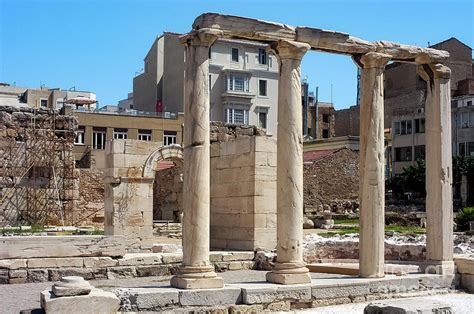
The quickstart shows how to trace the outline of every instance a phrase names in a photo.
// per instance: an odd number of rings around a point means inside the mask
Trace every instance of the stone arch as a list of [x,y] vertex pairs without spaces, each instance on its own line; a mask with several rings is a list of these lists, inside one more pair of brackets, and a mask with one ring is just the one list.
[[184,159],[182,146],[177,144],[171,144],[173,145],[163,146],[157,149],[150,154],[145,162],[143,170],[143,178],[154,178],[155,176],[156,164],[160,161],[167,159],[172,159],[176,162],[182,164]]

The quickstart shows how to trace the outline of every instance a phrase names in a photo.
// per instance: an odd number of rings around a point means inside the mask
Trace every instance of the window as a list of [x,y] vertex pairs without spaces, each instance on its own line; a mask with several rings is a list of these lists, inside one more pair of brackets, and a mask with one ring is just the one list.
[[472,106],[472,101],[467,101],[467,106]]
[[329,123],[329,114],[323,114],[322,121],[323,119],[323,123]]
[[230,73],[226,75],[225,79],[225,87],[227,91],[249,92],[249,76],[243,74],[235,73]]
[[412,161],[412,149],[409,145],[409,147],[403,147],[395,148],[395,161],[399,162],[402,161]]
[[163,145],[167,146],[168,145],[176,144],[177,142],[177,132],[173,131],[164,131],[163,144]]
[[126,129],[122,129],[116,128],[114,129],[113,138],[116,139],[127,139],[128,135],[127,132],[129,131]]
[[414,119],[415,125],[415,133],[425,133],[425,120],[424,118]]
[[106,137],[106,131],[104,130],[99,130],[93,129],[93,149],[101,149],[99,150],[105,149]]
[[85,132],[84,128],[80,127],[79,127],[75,134],[76,134],[75,141],[74,143],[77,145],[84,145],[85,141]]
[[322,136],[324,138],[329,138],[329,130],[327,129],[323,129]]
[[41,98],[40,101],[40,106],[43,107],[47,107],[48,105],[48,100],[43,98]]
[[267,80],[259,80],[259,96],[267,96]]
[[461,128],[468,128],[469,126],[469,112],[463,112],[461,113],[460,114],[461,124]]
[[419,146],[415,146],[414,149],[415,160],[418,159],[425,159],[425,145],[417,145]]
[[469,125],[470,127],[474,127],[474,110],[473,112],[469,112]]
[[398,121],[394,123],[394,134],[400,134],[400,121],[399,123]]
[[239,49],[237,48],[232,48],[231,52],[232,62],[239,62]]
[[258,114],[259,122],[259,127],[265,129],[267,128],[267,112],[262,112],[261,110]]
[[466,142],[464,143],[459,143],[459,149],[458,154],[462,156],[474,156],[474,142]]
[[238,124],[248,124],[249,122],[249,110],[242,108],[227,108],[225,111],[225,120],[227,123]]
[[267,54],[265,49],[259,49],[258,54],[258,61],[260,65],[266,65],[267,63]]
[[395,134],[404,135],[408,134],[412,134],[412,120],[403,120],[399,122],[395,122],[394,126],[395,130]]
[[152,131],[150,130],[139,130],[138,133],[138,140],[147,141],[151,141],[152,139]]

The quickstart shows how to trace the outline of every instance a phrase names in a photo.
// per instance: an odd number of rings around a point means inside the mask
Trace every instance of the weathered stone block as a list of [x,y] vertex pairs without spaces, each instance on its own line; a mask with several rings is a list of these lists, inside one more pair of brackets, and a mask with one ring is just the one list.
[[462,274],[461,279],[461,286],[466,289],[469,293],[474,293],[474,275],[472,274]]
[[162,253],[131,253],[129,254],[125,254],[124,257],[118,260],[118,265],[122,266],[148,265],[161,264],[163,263]]
[[308,285],[299,285],[279,286],[268,284],[263,284],[261,285],[255,285],[247,287],[242,287],[242,299],[243,303],[247,304],[251,304],[270,303],[279,300],[283,299],[288,300],[299,300],[297,301],[307,300],[311,299],[311,287]]
[[221,289],[192,290],[179,291],[179,298],[181,306],[194,306],[213,305],[236,304],[240,303],[241,297],[241,289],[239,288],[225,287]]
[[94,268],[61,268],[59,269],[49,269],[49,281],[59,281],[62,277],[69,276],[78,276],[82,277],[87,280],[96,279],[107,279],[107,270],[104,268],[92,269]]
[[264,312],[263,307],[263,305],[234,305],[229,307],[229,313],[232,314],[255,314]]
[[45,311],[47,313],[72,313],[70,314],[79,313],[115,313],[119,310],[120,303],[119,299],[112,293],[103,291],[98,289],[94,289],[87,295],[64,297],[57,297],[50,291],[46,290],[41,292],[40,297],[41,306]]
[[266,310],[273,312],[290,311],[291,307],[291,305],[289,301],[280,301],[278,302],[274,302],[267,305]]
[[0,269],[0,284],[8,284],[9,282],[9,271],[6,269]]
[[230,270],[241,270],[242,268],[242,263],[238,261],[232,261],[234,262],[230,262],[227,267],[229,271]]
[[27,270],[25,269],[17,269],[13,270],[9,270],[9,277],[12,278],[26,278],[27,276]]
[[36,269],[30,270],[30,268],[27,272],[27,282],[41,282],[48,281],[49,277],[48,270],[42,269]]
[[253,260],[254,258],[254,253],[253,251],[251,252],[232,252],[231,254],[227,255],[228,254],[223,255],[223,261],[234,261]]
[[347,297],[339,297],[339,298],[319,299],[313,301],[312,306],[313,307],[318,307],[334,305],[345,304],[351,303],[351,299]]
[[177,304],[179,303],[178,290],[165,288],[123,288],[114,290],[115,293],[121,301],[122,306],[122,310],[128,311],[135,310],[146,311],[159,310],[168,306]]
[[0,237],[2,244],[2,248],[0,251],[0,260],[5,259],[22,259],[26,258],[63,257],[94,256],[124,256],[128,244],[125,238],[121,236],[57,236],[53,237],[41,236],[36,237]]
[[163,262],[164,264],[181,263],[183,260],[183,254],[181,253],[163,253],[162,256]]
[[364,313],[371,314],[402,313],[454,313],[453,309],[452,309],[450,304],[437,301],[438,300],[425,299],[421,300],[418,298],[411,298],[407,299],[403,299],[391,301],[381,301],[367,305],[364,310]]
[[118,266],[118,260],[113,259],[110,257],[84,257],[84,267],[89,268],[114,267],[113,266]]
[[128,278],[132,277],[136,277],[137,275],[135,266],[119,266],[115,267],[111,267],[107,268],[106,274],[108,279]]
[[75,258],[71,257],[69,258],[40,258],[28,259],[27,264],[29,268],[48,268],[69,267],[83,267],[84,263],[83,258]]
[[26,260],[27,259],[1,259],[0,262],[0,269],[14,269],[25,268],[27,267]]
[[138,265],[137,267],[136,265],[136,270],[137,276],[141,277],[156,276],[163,276],[170,275],[171,273],[171,268],[167,265]]

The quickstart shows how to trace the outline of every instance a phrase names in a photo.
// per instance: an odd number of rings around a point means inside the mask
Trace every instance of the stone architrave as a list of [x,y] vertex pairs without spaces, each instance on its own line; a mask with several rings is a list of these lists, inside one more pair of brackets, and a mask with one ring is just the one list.
[[427,83],[427,96],[425,108],[426,124],[426,205],[427,220],[426,235],[427,263],[435,267],[433,272],[444,274],[453,272],[454,268],[453,259],[453,226],[452,171],[451,124],[451,90],[450,85],[451,69],[441,64],[425,64],[418,67],[418,73]]
[[170,280],[173,287],[186,289],[223,288],[223,280],[217,276],[212,265],[209,260],[210,244],[210,153],[209,101],[210,97],[209,84],[209,64],[208,55],[210,47],[221,34],[217,31],[210,31],[204,29],[194,31],[182,37],[182,41],[186,46],[185,50],[186,55],[184,117],[185,121],[184,135],[183,208],[183,264],[179,269],[178,273]]
[[272,48],[280,60],[280,73],[278,94],[278,128],[277,151],[277,261],[273,270],[267,274],[266,281],[281,284],[295,284],[311,282],[311,278],[303,260],[303,147],[300,69],[301,59],[310,47],[308,44],[281,40],[272,44]]
[[370,52],[355,60],[362,69],[361,74],[360,141],[360,159],[359,163],[360,182],[359,195],[360,209],[359,276],[364,277],[384,277],[384,207],[385,203],[384,192],[384,155],[384,116],[383,75],[384,67],[390,59],[389,55],[378,53]]

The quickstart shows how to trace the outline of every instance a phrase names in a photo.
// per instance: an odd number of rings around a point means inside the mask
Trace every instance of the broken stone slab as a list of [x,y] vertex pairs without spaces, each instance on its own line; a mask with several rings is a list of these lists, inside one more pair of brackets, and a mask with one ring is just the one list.
[[56,297],[67,296],[86,295],[91,292],[92,288],[88,281],[84,280],[84,278],[79,276],[66,276],[62,277],[60,282],[53,284],[52,291]]
[[182,251],[182,247],[175,244],[153,244],[152,248],[152,252],[155,253],[178,253]]
[[159,253],[128,253],[130,254],[125,254],[122,258],[118,260],[118,264],[121,266],[129,266],[144,265],[148,265],[163,264],[163,254]]
[[0,237],[0,260],[7,259],[23,259],[27,258],[62,257],[99,256],[124,256],[127,248],[130,243],[126,241],[125,237],[121,236],[56,236],[52,237],[48,236],[37,236],[33,237]]
[[245,304],[254,304],[269,303],[284,299],[296,300],[298,301],[307,300],[311,299],[311,286],[308,284],[301,284],[284,286],[280,286],[272,284],[245,284],[239,286],[242,290],[242,302]]
[[38,258],[28,259],[27,264],[29,268],[50,268],[71,267],[84,267],[84,262],[82,257],[72,257],[70,258]]
[[168,306],[175,305],[179,303],[178,289],[162,288],[121,288],[113,291],[121,301],[121,310],[128,311],[134,310],[147,311],[159,310]]
[[40,293],[40,299],[41,307],[47,314],[62,313],[74,314],[91,313],[116,313],[119,309],[120,305],[120,301],[114,293],[93,288],[88,295],[56,297],[51,290],[45,290]]
[[424,299],[422,300],[418,298],[408,298],[406,299],[401,299],[389,301],[381,301],[369,304],[365,307],[364,312],[366,314],[390,314],[394,313],[407,314],[411,314],[446,313],[455,313],[450,304],[438,301],[434,299]]
[[109,279],[128,278],[132,277],[136,277],[137,273],[136,272],[136,267],[134,266],[119,266],[115,267],[111,267],[107,268],[107,278]]
[[233,304],[231,305],[239,304],[241,300],[241,289],[236,287],[230,287],[226,286],[226,287],[218,289],[192,290],[187,290],[179,291],[179,301],[182,306],[191,306],[218,305]]
[[454,260],[458,272],[462,274],[469,274],[474,275],[474,257],[455,257]]
[[13,269],[26,268],[27,266],[27,260],[25,259],[0,259],[0,269]]

